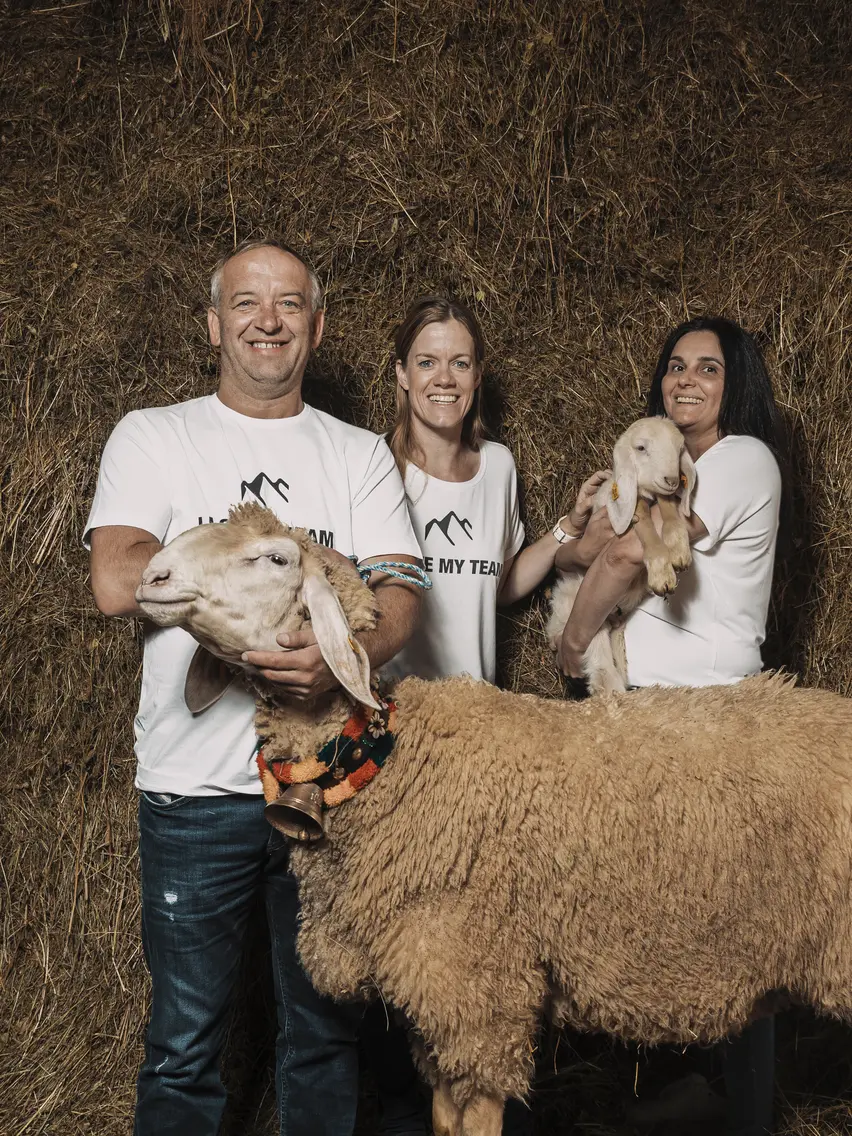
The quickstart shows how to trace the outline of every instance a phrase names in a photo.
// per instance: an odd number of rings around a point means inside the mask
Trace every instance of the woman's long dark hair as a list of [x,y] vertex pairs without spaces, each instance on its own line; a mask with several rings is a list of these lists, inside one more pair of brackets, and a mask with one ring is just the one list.
[[647,414],[651,416],[664,415],[662,383],[668,369],[670,358],[678,341],[690,332],[709,331],[716,335],[721,346],[725,368],[725,378],[719,416],[719,438],[731,434],[752,436],[762,441],[770,448],[780,465],[787,460],[787,448],[784,425],[773,394],[771,383],[762,355],[752,336],[737,324],[726,318],[701,316],[679,325],[668,335],[658,359],[647,401]]

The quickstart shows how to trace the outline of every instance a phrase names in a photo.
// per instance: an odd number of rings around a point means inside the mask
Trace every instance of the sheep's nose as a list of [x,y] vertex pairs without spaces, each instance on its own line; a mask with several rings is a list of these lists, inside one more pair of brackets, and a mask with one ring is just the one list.
[[163,567],[151,568],[150,566],[143,571],[142,579],[142,583],[146,585],[161,584],[165,583],[170,578],[171,570],[167,567]]

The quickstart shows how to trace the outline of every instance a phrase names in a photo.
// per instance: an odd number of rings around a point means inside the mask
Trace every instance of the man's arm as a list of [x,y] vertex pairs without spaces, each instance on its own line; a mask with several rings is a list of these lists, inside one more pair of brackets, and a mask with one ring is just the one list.
[[143,572],[153,555],[164,546],[147,530],[126,526],[104,526],[92,529],[90,562],[91,586],[96,605],[103,614],[109,616],[141,616],[142,612],[134,598]]
[[[259,669],[263,677],[282,686],[291,697],[303,699],[314,697],[339,685],[322,657],[311,630],[279,635],[278,640],[284,650],[277,652],[248,652],[242,660]],[[399,651],[416,628],[420,610],[422,590],[414,584],[399,580],[384,573],[375,573],[368,582],[374,590],[378,610],[377,627],[372,631],[359,632],[357,638],[366,651],[373,669],[380,667]],[[367,566],[389,560],[419,565],[417,558],[406,555],[389,554],[381,557],[368,558],[361,564]]]

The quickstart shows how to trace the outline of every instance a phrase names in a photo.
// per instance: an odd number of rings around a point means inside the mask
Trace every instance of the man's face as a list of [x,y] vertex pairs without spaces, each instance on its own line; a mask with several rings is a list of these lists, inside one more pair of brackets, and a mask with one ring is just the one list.
[[271,247],[262,247],[237,255],[227,262],[222,272],[219,306],[208,310],[208,325],[211,343],[221,351],[220,373],[222,381],[232,382],[249,393],[282,395],[300,386],[310,352],[320,343],[323,326],[323,312],[311,312],[310,281],[306,267],[290,254]]

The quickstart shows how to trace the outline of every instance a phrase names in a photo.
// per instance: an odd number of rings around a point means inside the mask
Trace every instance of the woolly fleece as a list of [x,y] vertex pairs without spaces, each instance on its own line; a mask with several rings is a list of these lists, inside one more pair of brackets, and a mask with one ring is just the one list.
[[379,777],[353,800],[329,814],[329,839],[318,846],[293,848],[302,905],[300,955],[317,988],[338,998],[377,992],[409,1014],[426,1045],[426,1073],[447,1075],[460,1104],[475,1091],[522,1097],[527,1088],[534,1032],[550,995],[559,1021],[645,1043],[713,1041],[743,1027],[764,995],[781,988],[825,1013],[852,1020],[852,751],[852,702],[830,693],[798,689],[780,676],[758,676],[733,687],[650,689],[577,704],[548,701],[461,678],[428,683],[411,677],[398,685],[398,745]]

